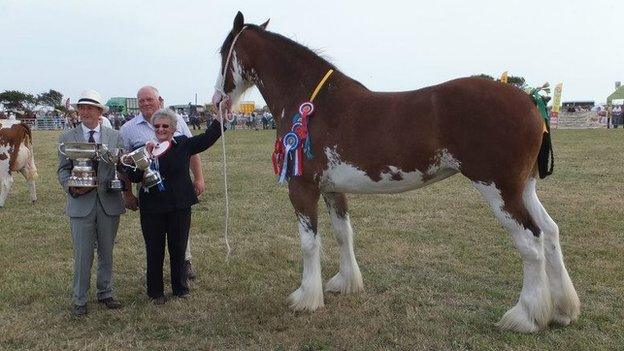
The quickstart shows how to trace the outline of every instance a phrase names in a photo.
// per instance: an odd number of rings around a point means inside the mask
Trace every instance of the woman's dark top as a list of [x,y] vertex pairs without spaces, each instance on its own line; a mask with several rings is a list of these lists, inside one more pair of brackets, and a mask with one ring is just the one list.
[[[189,172],[190,157],[207,149],[214,144],[221,134],[221,124],[215,120],[204,133],[189,138],[185,136],[174,137],[170,148],[158,157],[158,168],[164,184],[164,190],[159,190],[157,186],[153,186],[147,191],[141,186],[139,197],[139,205],[141,213],[162,213],[189,208],[198,201]],[[143,178],[143,170],[131,170],[128,174],[132,182],[140,183]]]

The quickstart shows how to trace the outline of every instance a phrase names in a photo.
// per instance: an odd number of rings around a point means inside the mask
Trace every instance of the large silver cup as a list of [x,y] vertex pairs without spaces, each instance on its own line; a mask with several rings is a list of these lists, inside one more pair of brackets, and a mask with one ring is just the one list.
[[[144,171],[148,169],[151,163],[151,155],[147,150],[145,146],[133,151],[121,157],[121,163],[124,165],[134,169],[139,169]],[[133,163],[127,163],[123,161],[129,160]]]
[[[150,152],[144,147],[142,147],[128,154],[121,157],[121,163],[124,165],[134,169],[138,169],[144,171],[143,184],[146,188],[150,188],[159,184],[162,183],[162,179],[160,173],[150,167],[153,161]],[[133,163],[126,163],[125,161],[129,160]]]
[[94,188],[98,186],[96,171],[93,167],[94,162],[99,156],[100,144],[81,142],[69,142],[59,144],[58,151],[67,158],[71,160],[74,163],[68,183],[68,187],[90,188]]
[[119,192],[125,190],[125,185],[123,180],[119,179],[119,175],[117,170],[117,166],[120,160],[122,152],[121,148],[114,148],[108,149],[104,144],[102,147],[103,150],[100,154],[100,158],[105,162],[113,166],[114,171],[114,175],[113,179],[108,182],[107,189],[112,192]]

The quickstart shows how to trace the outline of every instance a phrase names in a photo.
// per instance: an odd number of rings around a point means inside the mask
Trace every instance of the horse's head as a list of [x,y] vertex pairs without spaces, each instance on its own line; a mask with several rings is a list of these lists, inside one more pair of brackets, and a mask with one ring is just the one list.
[[255,84],[254,80],[255,76],[249,65],[250,60],[249,53],[246,52],[242,44],[244,33],[247,28],[259,29],[264,30],[268,24],[268,20],[259,26],[244,23],[243,14],[239,11],[236,16],[233,23],[233,27],[223,43],[220,51],[221,55],[221,67],[218,76],[212,101],[215,106],[224,101],[226,109],[229,109],[233,103],[237,102],[243,93]]

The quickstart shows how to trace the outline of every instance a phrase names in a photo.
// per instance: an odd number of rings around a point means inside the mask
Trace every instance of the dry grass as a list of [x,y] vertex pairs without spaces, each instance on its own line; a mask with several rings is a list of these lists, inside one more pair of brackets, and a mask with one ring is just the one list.
[[[0,349],[19,350],[81,349],[86,350],[153,349],[364,350],[394,349],[415,350],[596,350],[621,349],[624,342],[622,323],[624,315],[623,223],[624,213],[623,130],[561,130],[555,132],[556,174],[539,184],[539,196],[561,229],[565,260],[582,301],[581,320],[568,327],[547,330],[533,336],[500,331],[493,324],[516,302],[521,286],[521,264],[511,242],[468,181],[457,176],[419,191],[393,195],[350,195],[351,216],[356,235],[356,250],[367,291],[356,295],[325,295],[326,307],[312,314],[289,312],[283,299],[299,285],[301,263],[295,221],[285,188],[276,186],[270,163],[273,132],[229,131],[230,239],[235,252],[227,264],[223,237],[223,190],[219,143],[202,156],[209,189],[195,208],[191,232],[194,261],[200,277],[191,287],[192,297],[186,301],[173,301],[160,308],[149,303],[143,290],[144,250],[136,212],[123,215],[115,249],[115,275],[117,296],[127,305],[119,311],[108,311],[90,301],[90,314],[78,319],[70,316],[72,264],[71,239],[67,218],[63,215],[64,197],[56,180],[56,132],[34,132],[36,159],[39,170],[39,202],[29,205],[24,179],[17,177],[5,208],[0,211]],[[338,270],[338,253],[325,211],[321,209],[320,230],[323,240],[323,275],[326,280]]]

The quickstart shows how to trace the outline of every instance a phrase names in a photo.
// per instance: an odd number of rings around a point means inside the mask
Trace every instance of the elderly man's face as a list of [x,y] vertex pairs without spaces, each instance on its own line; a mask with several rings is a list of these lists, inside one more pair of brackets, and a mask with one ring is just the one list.
[[138,91],[137,97],[138,99],[139,108],[142,114],[148,122],[154,112],[161,108],[161,101],[159,95],[153,90],[144,88]]
[[82,123],[88,128],[93,129],[100,123],[100,118],[102,111],[101,109],[95,106],[91,105],[79,104],[77,107],[78,113],[80,117]]

